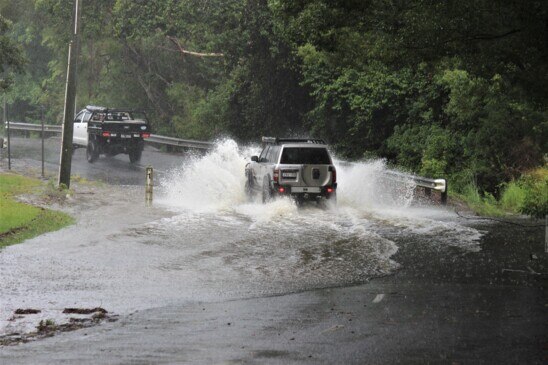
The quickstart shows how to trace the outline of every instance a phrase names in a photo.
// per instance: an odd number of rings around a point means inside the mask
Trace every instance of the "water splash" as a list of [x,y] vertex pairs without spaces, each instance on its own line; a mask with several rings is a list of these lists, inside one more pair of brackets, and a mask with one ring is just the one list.
[[213,151],[202,157],[193,156],[186,161],[183,166],[168,173],[167,177],[161,180],[161,187],[163,192],[158,201],[162,204],[170,207],[181,208],[198,212],[218,211],[228,209],[236,205],[243,204],[247,200],[243,189],[245,181],[244,171],[246,159],[234,141],[226,140],[218,143]]
[[385,174],[388,169],[384,160],[378,159],[359,163],[349,163],[342,161],[335,161],[337,167],[339,184],[338,192],[338,198],[342,205],[351,207],[361,210],[373,210],[386,209],[387,207],[400,208],[408,208],[413,201],[415,184],[411,179],[401,179],[395,180]]
[[163,205],[189,213],[204,213],[228,215],[235,219],[245,219],[249,222],[249,230],[264,226],[266,230],[280,224],[286,230],[285,235],[290,235],[299,232],[299,227],[290,227],[292,222],[314,227],[322,227],[333,224],[334,217],[341,218],[355,226],[366,227],[369,233],[387,232],[387,227],[394,232],[423,235],[434,242],[476,250],[482,234],[472,228],[466,227],[457,222],[453,214],[440,207],[412,207],[416,184],[410,179],[393,179],[384,160],[373,160],[355,163],[335,161],[338,173],[338,208],[326,211],[312,207],[298,208],[290,198],[279,199],[267,204],[261,204],[259,197],[250,203],[244,192],[245,177],[244,170],[250,156],[258,154],[259,147],[241,147],[231,140],[225,140],[218,143],[214,149],[204,156],[190,158],[179,168],[173,171],[162,182],[163,194],[159,201]]
[[[245,178],[244,170],[250,156],[259,152],[259,147],[249,147],[241,148],[232,140],[225,140],[218,143],[214,149],[204,156],[193,156],[186,160],[182,166],[169,172],[161,182],[162,194],[158,202],[164,205],[199,212],[209,212],[233,209],[243,212],[256,213],[259,211],[249,206],[240,207],[249,203],[244,191]],[[406,181],[393,181],[383,173],[387,171],[385,160],[373,160],[360,163],[347,163],[343,161],[335,161],[339,178],[338,198],[341,205],[363,210],[377,209],[381,207],[408,207],[413,199],[413,193],[415,185],[412,180]],[[292,211],[294,204],[288,199],[279,199],[269,205],[268,209]]]

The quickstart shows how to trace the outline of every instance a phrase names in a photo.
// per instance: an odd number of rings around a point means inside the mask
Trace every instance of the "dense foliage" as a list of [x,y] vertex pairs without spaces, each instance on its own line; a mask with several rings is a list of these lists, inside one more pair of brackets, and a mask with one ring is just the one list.
[[[377,155],[412,171],[429,176],[450,176],[453,189],[471,184],[498,196],[501,185],[542,164],[548,150],[548,3],[543,1],[433,0],[302,0],[187,0],[175,1],[83,0],[79,70],[78,107],[91,103],[149,109],[156,131],[185,138],[206,139],[229,135],[242,141],[255,141],[261,135],[311,135],[326,138],[341,156],[358,159]],[[62,0],[0,0],[1,15],[14,23],[9,30],[3,17],[0,23],[2,65],[21,64],[14,42],[22,45],[27,63],[26,72],[18,76],[8,95],[18,119],[35,120],[44,106],[49,120],[57,122],[61,118],[64,76],[72,3]]]
[[3,17],[3,11],[0,15],[0,90],[4,90],[10,87],[13,82],[13,73],[20,71],[22,66],[24,63],[24,59],[22,55],[22,50],[18,47],[13,39],[9,37],[12,25],[10,21]]

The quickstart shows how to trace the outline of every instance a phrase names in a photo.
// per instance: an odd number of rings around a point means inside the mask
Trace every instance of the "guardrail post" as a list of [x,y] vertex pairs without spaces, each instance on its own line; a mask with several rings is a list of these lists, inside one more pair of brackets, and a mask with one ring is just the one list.
[[45,136],[44,115],[44,107],[42,107],[41,110],[41,160],[42,158],[41,165],[41,174],[42,178],[45,178],[45,155],[44,140]]
[[10,123],[8,119],[7,106],[6,97],[4,94],[3,107],[3,119],[6,124],[7,142],[8,163],[8,170],[11,170],[11,150],[10,129]]
[[441,194],[441,201],[442,205],[447,205],[448,187],[447,181],[445,178],[445,189]]
[[152,203],[153,195],[153,167],[149,165],[146,169],[146,176],[145,197],[145,201],[148,206]]

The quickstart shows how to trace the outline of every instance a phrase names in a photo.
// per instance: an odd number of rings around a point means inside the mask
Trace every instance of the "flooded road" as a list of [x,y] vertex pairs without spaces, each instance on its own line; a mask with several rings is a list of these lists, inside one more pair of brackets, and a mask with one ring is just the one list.
[[64,306],[106,306],[117,313],[126,314],[135,310],[189,301],[205,301],[272,295],[367,282],[371,278],[393,273],[400,265],[391,258],[398,250],[393,237],[416,236],[432,245],[455,246],[464,251],[477,251],[481,232],[458,221],[454,213],[441,207],[411,207],[414,185],[410,183],[396,184],[383,179],[384,162],[376,161],[339,168],[339,203],[336,208],[322,209],[313,204],[299,207],[290,199],[281,199],[265,205],[257,201],[249,202],[244,193],[244,167],[251,150],[241,150],[233,141],[225,141],[206,156],[190,158],[161,178],[153,208],[144,207],[142,188],[134,186],[117,186],[105,193],[92,193],[85,201],[73,205],[79,220],[77,225],[4,250],[0,255],[1,294],[3,311],[1,324],[4,332],[14,330],[22,321],[8,322],[12,310],[23,307],[51,308],[42,312],[42,317],[54,316],[55,309]]
[[[450,208],[415,204],[413,182],[395,182],[385,179],[383,173],[387,168],[382,160],[338,166],[339,184],[337,207],[321,208],[314,205],[297,206],[290,199],[282,199],[266,204],[248,200],[244,193],[244,165],[255,149],[241,148],[230,140],[219,143],[216,149],[204,156],[187,157],[179,164],[170,168],[160,177],[153,207],[144,206],[144,188],[132,185],[106,186],[77,186],[72,204],[63,208],[77,217],[77,225],[0,250],[0,333],[24,332],[32,329],[40,319],[52,319],[59,324],[69,319],[61,313],[64,307],[102,307],[124,318],[123,323],[132,329],[126,332],[115,324],[104,325],[104,329],[92,330],[99,346],[104,346],[102,331],[128,335],[140,325],[130,318],[136,318],[152,327],[151,317],[177,333],[184,330],[171,328],[178,318],[192,328],[191,317],[221,325],[223,311],[232,310],[240,321],[246,318],[241,305],[250,306],[257,325],[264,330],[268,326],[261,318],[274,315],[262,307],[273,296],[287,296],[288,303],[273,298],[271,302],[290,311],[293,302],[302,311],[303,300],[324,303],[326,294],[333,301],[331,288],[345,288],[369,303],[381,303],[393,293],[401,291],[411,297],[414,291],[443,300],[436,288],[408,286],[413,290],[400,288],[389,280],[391,291],[365,286],[365,294],[351,288],[377,277],[389,276],[410,267],[421,265],[428,278],[443,277],[454,270],[451,265],[469,257],[482,257],[481,246],[485,236],[496,225],[460,219]],[[56,343],[70,353],[69,359],[78,360],[76,345],[63,345],[54,340],[43,345],[56,352]],[[18,308],[40,308],[41,314],[13,320],[13,311]],[[335,321],[314,331],[335,332],[340,324]],[[24,364],[29,358],[19,350],[9,349]],[[288,315],[286,326],[294,326],[298,317]],[[212,318],[198,312],[217,307]],[[131,362],[125,349],[121,363]],[[31,347],[38,354],[42,345],[33,343]],[[59,337],[79,338],[77,332]],[[226,332],[220,330],[210,338],[217,338]],[[420,273],[411,270],[420,283]],[[168,363],[180,357],[166,357]],[[116,166],[107,173],[116,174]],[[219,353],[215,361],[224,360]],[[153,363],[161,358],[151,357]]]

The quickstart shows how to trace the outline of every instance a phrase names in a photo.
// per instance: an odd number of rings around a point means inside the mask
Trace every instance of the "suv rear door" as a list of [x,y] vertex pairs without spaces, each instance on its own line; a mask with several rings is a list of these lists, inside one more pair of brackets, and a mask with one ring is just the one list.
[[281,154],[279,167],[280,169],[280,184],[287,183],[294,186],[322,187],[330,184],[332,179],[331,172],[332,161],[326,148],[309,146],[304,147],[300,146],[284,146]]

